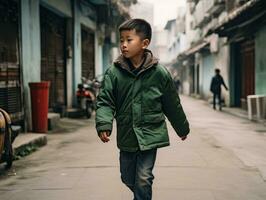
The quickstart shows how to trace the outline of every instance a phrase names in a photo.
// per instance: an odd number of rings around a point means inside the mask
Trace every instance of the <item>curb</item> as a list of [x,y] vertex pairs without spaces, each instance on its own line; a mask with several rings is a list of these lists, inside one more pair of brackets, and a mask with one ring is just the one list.
[[16,139],[13,144],[13,148],[14,154],[15,155],[21,154],[23,152],[27,149],[31,147],[41,147],[46,145],[47,143],[47,138],[46,134],[28,133],[23,134],[22,132]]

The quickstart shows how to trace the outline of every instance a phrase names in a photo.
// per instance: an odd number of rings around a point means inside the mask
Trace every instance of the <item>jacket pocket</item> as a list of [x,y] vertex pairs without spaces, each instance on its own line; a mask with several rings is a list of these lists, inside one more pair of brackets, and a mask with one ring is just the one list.
[[165,120],[165,117],[163,113],[144,113],[143,118],[143,123],[145,124],[149,123],[147,124],[152,124],[159,123]]

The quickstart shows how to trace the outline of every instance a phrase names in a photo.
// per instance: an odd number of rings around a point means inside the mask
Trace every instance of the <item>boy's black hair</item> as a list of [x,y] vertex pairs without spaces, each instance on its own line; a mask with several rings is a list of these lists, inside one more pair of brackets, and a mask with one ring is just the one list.
[[142,39],[149,39],[147,40],[151,41],[152,33],[151,25],[146,21],[143,19],[130,19],[122,23],[119,27],[119,31],[120,33],[125,30],[135,30],[137,34],[139,34]]

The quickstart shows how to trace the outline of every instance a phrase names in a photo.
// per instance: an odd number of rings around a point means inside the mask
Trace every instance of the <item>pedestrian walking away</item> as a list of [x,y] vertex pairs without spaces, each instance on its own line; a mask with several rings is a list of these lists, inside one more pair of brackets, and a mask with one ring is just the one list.
[[221,86],[222,84],[227,91],[228,89],[228,88],[224,82],[224,80],[222,76],[220,75],[220,71],[217,67],[217,69],[215,69],[215,75],[212,79],[211,83],[210,90],[213,94],[213,109],[216,109],[216,99],[218,99],[219,106],[219,110],[222,110],[222,106],[221,93]]
[[107,70],[104,76],[103,83],[97,98],[96,121],[96,127],[98,135],[103,143],[109,142],[109,137],[112,132],[112,126],[114,118],[116,119],[117,129],[117,146],[120,151],[120,170],[122,182],[133,192],[134,200],[152,200],[152,187],[154,176],[152,172],[156,160],[157,148],[169,146],[169,138],[165,120],[165,116],[167,117],[177,134],[182,140],[186,139],[190,129],[172,78],[170,74],[165,67],[158,63],[158,59],[154,57],[151,51],[147,49],[150,43],[152,30],[150,24],[142,19],[131,19],[121,24],[119,28],[120,36],[120,46],[121,54]]

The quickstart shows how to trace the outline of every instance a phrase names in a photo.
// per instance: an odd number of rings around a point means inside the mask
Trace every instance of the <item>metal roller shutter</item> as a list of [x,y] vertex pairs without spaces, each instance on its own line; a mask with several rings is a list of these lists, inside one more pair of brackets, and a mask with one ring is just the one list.
[[95,53],[94,46],[94,33],[87,28],[86,29],[83,25],[82,27],[82,77],[93,79],[95,76],[95,64],[94,57]]
[[19,25],[19,5],[17,1],[11,0],[8,1],[4,0],[0,0],[0,107],[7,111],[11,116],[13,122],[19,121],[23,119],[22,99],[22,95],[21,91],[22,89],[20,68],[19,49],[19,33],[18,29]]
[[40,13],[41,15],[41,79],[45,81],[50,81],[49,103],[49,107],[54,107],[66,104],[66,100],[65,79],[66,75],[65,68],[65,53],[64,49],[65,45],[65,20],[61,17],[52,12],[45,8],[41,7]]

